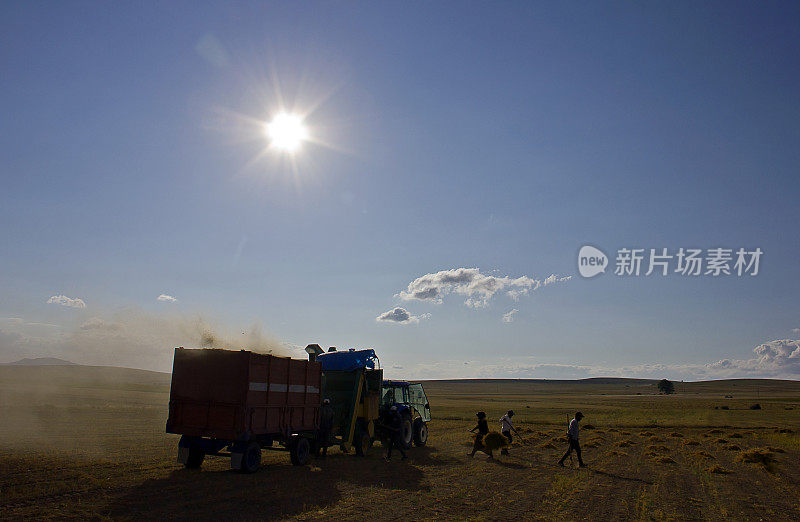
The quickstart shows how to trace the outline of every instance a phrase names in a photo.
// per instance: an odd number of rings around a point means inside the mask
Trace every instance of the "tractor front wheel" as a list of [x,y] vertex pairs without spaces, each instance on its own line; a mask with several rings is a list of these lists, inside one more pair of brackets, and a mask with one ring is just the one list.
[[413,427],[411,419],[409,416],[405,416],[402,418],[401,431],[401,439],[405,449],[410,449],[412,445],[413,441]]
[[414,444],[419,447],[425,446],[427,442],[428,436],[428,429],[427,424],[420,418],[416,418],[413,425],[413,430]]

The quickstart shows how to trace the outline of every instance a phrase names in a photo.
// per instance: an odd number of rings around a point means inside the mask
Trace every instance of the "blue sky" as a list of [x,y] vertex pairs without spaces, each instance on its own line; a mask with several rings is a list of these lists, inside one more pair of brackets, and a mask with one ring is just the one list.
[[[398,377],[578,377],[601,374],[698,378],[733,376],[800,377],[800,333],[797,214],[800,156],[800,7],[792,3],[460,3],[188,3],[149,4],[5,2],[0,8],[0,241],[0,361],[47,354],[84,362],[169,370],[171,344],[185,329],[164,324],[192,322],[197,316],[232,335],[259,325],[264,335],[284,344],[376,348],[389,374]],[[619,248],[761,248],[764,253],[757,277],[617,277],[610,272],[589,280],[577,275],[577,250],[584,244],[595,245],[612,257]],[[500,290],[480,309],[465,305],[466,295],[453,292],[437,303],[399,297],[417,277],[457,268],[478,268],[483,276],[542,279],[554,274],[572,279],[533,290],[515,300]],[[296,169],[280,153],[266,151],[267,139],[254,122],[268,121],[281,108],[302,113],[313,139],[295,155]],[[375,320],[397,306],[420,319],[403,324]],[[59,295],[84,301],[83,309],[46,302]],[[176,297],[176,302],[156,301],[160,293]],[[512,323],[501,319],[516,308]]]

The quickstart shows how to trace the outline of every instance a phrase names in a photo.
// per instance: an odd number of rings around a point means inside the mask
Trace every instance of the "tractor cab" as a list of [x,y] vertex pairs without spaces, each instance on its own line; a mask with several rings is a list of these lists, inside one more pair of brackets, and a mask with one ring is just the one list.
[[427,424],[431,419],[430,406],[422,384],[403,381],[384,380],[382,385],[381,402],[380,408],[382,416],[386,416],[392,406],[396,406],[403,420],[403,430],[402,437],[406,447],[411,447],[412,443],[423,447],[427,441],[428,431]]

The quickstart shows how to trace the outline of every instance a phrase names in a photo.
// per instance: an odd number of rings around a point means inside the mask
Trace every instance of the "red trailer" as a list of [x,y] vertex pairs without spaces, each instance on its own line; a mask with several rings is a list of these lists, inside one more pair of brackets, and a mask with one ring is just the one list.
[[206,455],[230,455],[232,468],[254,473],[260,465],[261,449],[282,449],[290,451],[292,462],[297,465],[305,464],[308,459],[318,426],[321,400],[321,363],[240,351],[176,348],[174,358],[166,432],[182,435],[179,445],[178,460],[187,467],[199,467]]

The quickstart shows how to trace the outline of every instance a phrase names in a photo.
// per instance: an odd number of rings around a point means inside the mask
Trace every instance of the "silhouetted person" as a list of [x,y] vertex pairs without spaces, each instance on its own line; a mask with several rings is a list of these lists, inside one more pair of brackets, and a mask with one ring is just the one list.
[[574,419],[571,420],[569,424],[567,435],[569,446],[566,452],[559,461],[558,464],[563,467],[565,459],[569,456],[574,449],[576,453],[580,467],[587,467],[582,460],[581,449],[579,443],[579,421],[583,418],[583,414],[579,411],[575,415]]
[[387,451],[386,460],[391,460],[391,456],[393,447],[397,447],[402,456],[402,460],[405,460],[407,457],[404,450],[404,443],[402,435],[402,429],[403,423],[402,418],[398,411],[397,406],[391,406],[390,411],[390,416],[388,428],[390,432],[390,438]]
[[484,448],[483,437],[489,433],[488,422],[486,419],[486,413],[480,410],[476,415],[478,419],[478,424],[470,431],[474,433],[477,430],[475,437],[474,445],[472,451],[469,456],[473,457],[476,452]]
[[[519,435],[517,431],[512,424],[511,419],[514,415],[514,410],[509,410],[504,416],[500,418],[501,428],[501,433],[508,441],[509,446],[513,443],[513,439],[511,434],[512,430],[515,434]],[[504,448],[501,450],[501,454],[506,455],[510,454],[507,448]]]
[[321,458],[326,458],[329,441],[333,426],[334,418],[334,411],[328,398],[324,398],[323,405],[320,410],[320,425],[318,433],[317,456],[319,456],[320,448],[322,452]]

